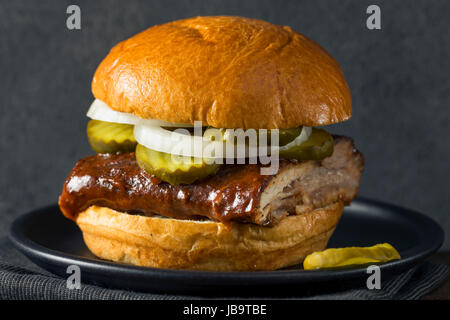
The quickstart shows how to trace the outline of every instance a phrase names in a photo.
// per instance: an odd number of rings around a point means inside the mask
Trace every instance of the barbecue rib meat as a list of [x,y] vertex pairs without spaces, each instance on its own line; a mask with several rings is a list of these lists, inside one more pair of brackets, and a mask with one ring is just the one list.
[[357,194],[364,162],[362,154],[355,148],[351,139],[346,137],[334,136],[335,143],[333,155],[321,161],[307,161],[303,162],[280,160],[280,169],[276,175],[260,175],[260,165],[255,164],[239,165],[223,165],[215,175],[189,185],[171,185],[149,175],[137,165],[134,153],[114,154],[101,154],[81,159],[72,170],[65,183],[59,201],[60,207],[66,217],[74,220],[78,213],[93,205],[108,207],[118,211],[149,216],[158,215],[180,219],[209,219],[226,223],[233,221],[247,222],[265,226],[273,225],[287,215],[300,214],[340,201],[348,205]]

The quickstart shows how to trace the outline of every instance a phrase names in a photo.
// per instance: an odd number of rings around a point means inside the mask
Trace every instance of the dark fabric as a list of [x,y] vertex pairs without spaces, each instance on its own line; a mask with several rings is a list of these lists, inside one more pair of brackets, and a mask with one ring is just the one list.
[[[132,292],[128,291],[107,289],[92,285],[82,284],[80,289],[67,289],[66,280],[46,272],[33,264],[21,254],[14,249],[9,241],[4,239],[0,241],[0,299],[65,299],[102,300],[158,300],[201,299],[206,297],[194,296],[168,295]],[[311,299],[315,300],[324,299],[346,300],[350,299],[363,300],[396,299],[406,300],[417,299],[430,292],[444,281],[450,272],[449,268],[442,264],[426,261],[420,265],[390,280],[381,282],[382,290],[369,290],[365,288],[360,288],[305,297],[286,297],[290,299]],[[240,297],[221,297],[225,298],[242,298]]]
[[394,300],[416,300],[430,292],[444,282],[450,273],[450,269],[446,265],[427,261],[387,281],[383,282],[380,290],[369,290],[365,288],[357,288],[343,292],[326,294],[307,298],[308,299],[324,299],[328,300],[332,299],[341,300],[385,300],[389,299]]

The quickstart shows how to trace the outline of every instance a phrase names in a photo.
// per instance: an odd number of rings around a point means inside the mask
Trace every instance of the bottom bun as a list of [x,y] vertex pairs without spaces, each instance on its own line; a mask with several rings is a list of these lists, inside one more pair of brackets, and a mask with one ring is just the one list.
[[221,223],[210,221],[195,221],[158,217],[148,217],[123,213],[108,208],[93,206],[80,213],[76,221],[83,233],[84,241],[93,254],[103,259],[149,267],[222,271],[273,270],[301,263],[308,254],[325,248],[342,214],[343,204],[339,202],[310,212],[286,217],[273,227],[269,227],[233,222],[230,228]]

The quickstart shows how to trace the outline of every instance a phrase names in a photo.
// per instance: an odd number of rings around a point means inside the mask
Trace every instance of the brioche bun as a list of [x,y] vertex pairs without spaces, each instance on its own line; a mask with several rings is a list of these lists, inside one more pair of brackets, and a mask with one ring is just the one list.
[[157,217],[148,217],[123,213],[104,207],[92,206],[78,215],[76,222],[83,233],[84,240],[91,252],[99,258],[141,266],[161,268],[226,271],[274,270],[301,263],[308,254],[324,249],[336,226],[343,210],[343,204],[339,202],[304,214],[288,216],[273,228],[233,222],[230,229],[221,223],[209,221],[194,221]]
[[116,45],[98,67],[92,83],[92,90],[95,97],[109,105],[114,110],[135,114],[143,118],[150,118],[179,123],[192,123],[197,119],[205,125],[221,128],[264,128],[268,129],[326,125],[343,121],[351,117],[352,109],[350,91],[338,63],[318,44],[288,27],[275,25],[260,20],[227,16],[212,17],[197,17],[154,26]]

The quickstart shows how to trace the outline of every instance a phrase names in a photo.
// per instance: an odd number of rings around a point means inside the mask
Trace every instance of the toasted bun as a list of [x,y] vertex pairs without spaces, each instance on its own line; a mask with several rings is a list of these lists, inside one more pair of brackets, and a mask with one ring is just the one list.
[[152,118],[179,123],[192,123],[197,120],[214,127],[227,128],[290,128],[302,125],[311,126],[325,125],[340,122],[349,119],[352,112],[350,92],[338,63],[318,44],[288,27],[275,25],[260,20],[226,16],[212,17],[198,17],[169,23],[152,27],[115,46],[99,66],[92,81],[92,90],[95,97],[105,102],[114,110],[135,114],[144,118]]
[[204,222],[155,217],[148,217],[123,213],[108,208],[93,206],[80,213],[76,221],[83,233],[84,241],[93,254],[104,259],[150,267],[223,271],[273,270],[301,263],[308,254],[324,249],[338,222],[343,210],[343,203],[338,203],[300,215],[289,216],[273,227],[264,227],[251,224],[233,223],[231,229],[220,223],[208,221]]

